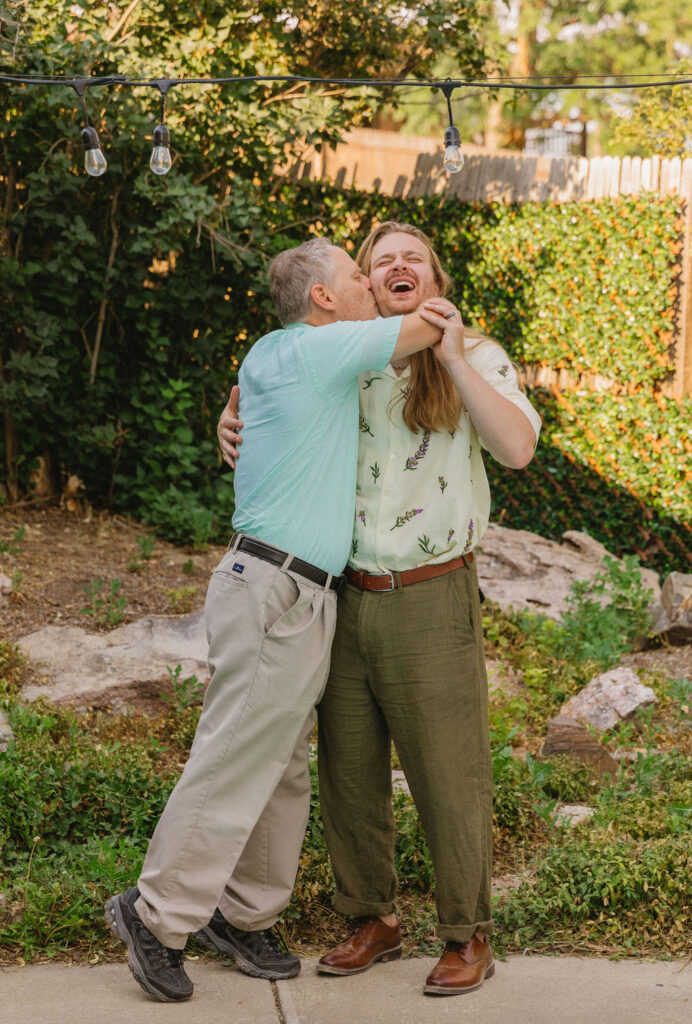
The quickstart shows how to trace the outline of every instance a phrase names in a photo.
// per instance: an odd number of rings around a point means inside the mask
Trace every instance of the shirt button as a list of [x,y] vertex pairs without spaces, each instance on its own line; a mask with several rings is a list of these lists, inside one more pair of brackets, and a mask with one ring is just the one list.
[[395,454],[391,454],[390,457],[393,460],[397,459]]

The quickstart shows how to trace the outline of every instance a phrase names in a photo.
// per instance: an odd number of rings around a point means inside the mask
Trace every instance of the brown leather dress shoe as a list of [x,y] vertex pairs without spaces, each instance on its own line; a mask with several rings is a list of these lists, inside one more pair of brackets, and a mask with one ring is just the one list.
[[477,988],[488,978],[494,974],[495,968],[492,953],[487,935],[477,933],[467,943],[447,942],[442,956],[426,980],[424,993],[434,995],[447,995],[462,994]]
[[359,918],[356,927],[349,937],[321,958],[317,967],[318,972],[337,975],[352,975],[366,970],[377,962],[387,962],[397,959],[401,956],[402,948],[400,925],[388,926],[378,918]]

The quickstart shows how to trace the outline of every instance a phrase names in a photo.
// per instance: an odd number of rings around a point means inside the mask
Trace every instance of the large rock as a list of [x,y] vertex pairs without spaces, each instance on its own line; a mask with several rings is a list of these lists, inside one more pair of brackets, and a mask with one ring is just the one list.
[[208,646],[204,628],[203,614],[201,610],[186,616],[167,616],[147,617],[104,634],[92,634],[79,627],[50,626],[29,635],[18,642],[20,649],[53,680],[45,684],[27,686],[22,693],[29,701],[43,695],[58,700],[102,693],[114,687],[133,687],[151,680],[160,689],[161,680],[167,678],[167,669],[181,665],[181,679],[195,674],[202,683],[209,679],[207,660]]
[[[590,580],[603,570],[603,557],[610,554],[605,547],[587,534],[576,531],[566,531],[560,544],[527,531],[518,531],[492,524],[488,528],[477,553],[479,584],[485,595],[503,608],[527,609],[559,620],[568,607],[567,600],[571,585],[576,580]],[[659,578],[653,570],[641,569],[643,585],[652,590],[652,601],[656,601],[660,594]]]
[[546,737],[540,749],[540,756],[549,757],[568,755],[593,766],[600,774],[614,776],[617,771],[617,763],[610,753],[587,728],[583,723],[561,712],[549,722]]
[[566,826],[579,825],[593,816],[595,812],[593,807],[585,805],[569,805],[565,804],[556,807],[552,814],[553,821],[557,824]]
[[664,581],[659,601],[655,603],[653,610],[653,623],[652,632],[657,635],[665,634],[668,640],[674,643],[692,643],[692,574],[673,572]]
[[591,726],[600,732],[604,732],[632,716],[640,709],[657,703],[657,697],[651,688],[642,684],[633,670],[623,666],[619,666],[594,678],[580,691],[568,700],[561,709],[561,714]]
[[13,731],[6,716],[2,710],[0,710],[0,753],[5,751],[11,741],[14,737]]

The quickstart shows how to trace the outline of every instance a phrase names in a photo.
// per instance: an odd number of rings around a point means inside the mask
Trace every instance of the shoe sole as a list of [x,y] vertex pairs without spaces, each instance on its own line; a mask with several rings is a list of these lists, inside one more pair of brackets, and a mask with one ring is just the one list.
[[210,951],[229,956],[233,959],[240,970],[249,976],[273,981],[289,979],[298,975],[301,968],[300,961],[288,970],[270,969],[272,968],[263,969],[249,961],[240,949],[235,946],[228,940],[220,939],[208,925],[195,934],[195,940],[202,946]]
[[393,961],[400,958],[402,954],[402,945],[394,949],[386,951],[372,958],[365,966],[353,969],[349,969],[334,967],[318,963],[317,969],[318,973],[329,974],[339,976],[348,976],[362,973],[370,968],[377,963],[385,963]]
[[123,919],[118,896],[109,899],[104,907],[105,920],[107,925],[115,937],[125,944],[127,951],[127,964],[136,981],[145,992],[157,1001],[168,1002],[177,1002],[189,999],[192,994],[186,995],[174,996],[163,993],[152,984],[144,973],[133,948],[131,935]]
[[484,981],[492,977],[495,972],[495,966],[493,961],[489,966],[480,980],[474,985],[457,988],[429,986],[425,985],[423,990],[424,994],[441,996],[463,994],[476,990],[482,985]]

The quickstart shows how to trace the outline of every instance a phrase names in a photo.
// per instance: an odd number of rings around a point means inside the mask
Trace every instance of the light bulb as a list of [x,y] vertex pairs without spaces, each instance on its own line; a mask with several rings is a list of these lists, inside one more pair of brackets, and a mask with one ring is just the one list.
[[97,177],[105,173],[107,166],[107,162],[101,149],[97,132],[93,127],[87,126],[82,131],[82,140],[85,150],[85,169],[90,176]]
[[450,174],[460,172],[464,163],[464,158],[460,148],[460,136],[458,130],[454,125],[450,125],[446,130],[444,139],[445,151],[443,161],[444,169]]
[[172,163],[169,147],[170,137],[168,129],[165,125],[161,124],[156,127],[153,140],[154,144],[150,160],[150,167],[153,172],[159,175],[164,175],[170,170]]

